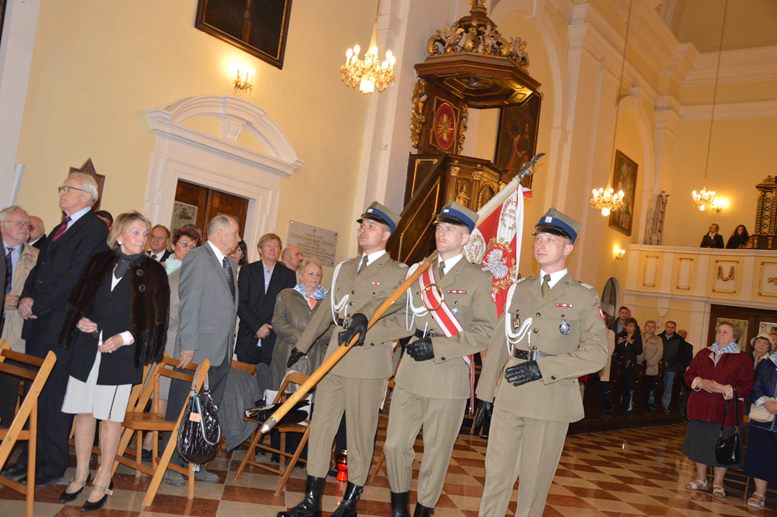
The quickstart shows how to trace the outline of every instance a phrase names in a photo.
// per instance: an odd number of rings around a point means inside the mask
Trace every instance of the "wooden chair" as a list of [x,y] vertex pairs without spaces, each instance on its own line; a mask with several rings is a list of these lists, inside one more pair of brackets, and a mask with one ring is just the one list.
[[247,375],[256,376],[256,365],[239,361],[233,358],[231,365],[231,367],[237,370],[249,374]]
[[[135,470],[138,476],[143,473],[153,477],[143,500],[143,507],[151,506],[165,472],[168,468],[188,477],[188,499],[194,499],[194,472],[192,463],[185,467],[170,462],[176,446],[178,430],[184,414],[185,404],[181,409],[176,422],[167,421],[159,411],[159,377],[165,377],[180,380],[194,385],[197,392],[201,389],[210,366],[209,360],[205,359],[199,366],[192,363],[185,368],[193,373],[185,373],[173,370],[178,366],[178,359],[171,359],[165,355],[164,359],[153,367],[149,381],[140,394],[132,411],[127,411],[123,424],[124,429],[113,468],[114,474],[119,463]],[[142,444],[144,431],[154,433],[151,467],[142,463]],[[161,456],[158,456],[158,438],[160,432],[170,432],[171,436]],[[133,435],[136,435],[136,449],[134,457],[125,454]],[[144,411],[150,399],[151,407],[150,411]]]
[[[55,354],[50,351],[44,359],[12,351],[4,347],[0,352],[0,372],[32,381],[30,388],[9,427],[0,427],[0,437],[2,441],[0,448],[0,469],[4,466],[10,455],[17,441],[28,441],[28,460],[27,471],[28,479],[35,479],[38,398],[52,370],[57,359]],[[26,500],[26,516],[33,516],[34,494],[35,487],[33,483],[25,485],[0,475],[0,485],[4,485],[24,495]],[[5,363],[5,359],[37,368],[37,372],[14,364]],[[23,429],[26,422],[30,422],[28,429]]]
[[[299,461],[306,462],[300,456],[308,441],[310,430],[310,418],[301,423],[285,424],[281,421],[274,429],[280,433],[280,447],[277,449],[267,444],[259,443],[262,435],[258,430],[254,433],[244,457],[235,475],[235,480],[239,479],[245,469],[249,465],[280,475],[281,478],[276,486],[275,495],[279,495],[284,488],[296,465]],[[274,400],[274,403],[284,402],[287,398],[286,389],[291,384],[302,385],[309,377],[299,372],[290,372],[285,377]],[[267,464],[259,463],[254,460],[257,447],[279,457],[279,464],[277,468]],[[286,452],[286,433],[294,433],[301,434],[300,442],[293,454]],[[290,459],[287,466],[286,459]],[[252,419],[245,419],[255,421],[259,421]]]

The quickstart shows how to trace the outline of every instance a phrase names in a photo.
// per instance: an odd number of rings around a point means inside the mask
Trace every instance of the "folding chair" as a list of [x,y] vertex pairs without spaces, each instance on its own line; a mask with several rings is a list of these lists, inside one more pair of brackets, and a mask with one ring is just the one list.
[[[57,359],[55,354],[50,351],[44,359],[12,351],[4,347],[0,352],[0,372],[15,376],[32,381],[30,388],[14,418],[9,427],[0,427],[0,437],[2,441],[0,448],[0,469],[6,463],[17,441],[28,441],[28,479],[35,479],[37,424],[37,415],[38,397],[46,382]],[[26,500],[26,516],[33,516],[34,494],[34,483],[24,485],[0,475],[0,485],[4,485],[24,495]],[[38,368],[37,373],[33,370],[6,363],[6,359]],[[29,421],[29,429],[22,428]]]
[[239,361],[233,358],[231,365],[231,367],[237,370],[249,374],[247,375],[256,376],[256,365]]
[[[185,467],[170,462],[176,446],[178,430],[184,414],[185,404],[181,409],[176,422],[167,421],[159,411],[159,377],[166,377],[194,384],[195,390],[200,392],[211,363],[206,359],[198,366],[192,363],[186,367],[192,374],[175,371],[179,361],[165,356],[162,361],[154,366],[149,381],[140,394],[132,411],[127,411],[123,424],[124,429],[113,468],[114,473],[120,463],[137,471],[138,476],[142,473],[153,476],[143,501],[143,507],[151,506],[165,472],[168,468],[188,477],[188,499],[194,499],[194,472],[192,463]],[[142,432],[153,432],[152,466],[144,465],[142,461]],[[158,437],[160,432],[170,432],[171,436],[160,458],[158,455]],[[135,457],[124,455],[132,438],[137,433]],[[144,411],[151,399],[151,412]]]
[[[277,449],[269,445],[258,443],[262,435],[258,429],[253,435],[248,448],[235,476],[235,480],[239,479],[245,469],[249,465],[280,475],[281,477],[276,487],[275,495],[279,495],[284,488],[298,461],[306,462],[300,456],[308,441],[310,430],[310,418],[301,423],[285,424],[281,421],[274,429],[280,433],[280,447]],[[286,390],[290,384],[302,385],[309,377],[299,372],[290,372],[285,377],[273,402],[278,403],[285,401],[287,397]],[[279,456],[279,466],[276,468],[271,465],[254,462],[257,447]],[[286,452],[286,433],[296,433],[302,435],[299,444],[292,455]],[[258,421],[246,418],[246,421]],[[286,463],[287,457],[289,460],[288,467]]]

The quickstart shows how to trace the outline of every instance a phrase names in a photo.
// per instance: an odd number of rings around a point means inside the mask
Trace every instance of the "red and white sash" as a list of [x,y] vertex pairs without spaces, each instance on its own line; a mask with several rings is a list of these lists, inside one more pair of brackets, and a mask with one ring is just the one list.
[[[433,267],[429,267],[419,278],[417,282],[420,290],[420,297],[424,306],[435,321],[442,332],[447,337],[454,337],[464,330],[453,312],[444,300],[443,294],[436,283],[433,271]],[[469,368],[471,396],[470,397],[470,414],[474,412],[475,379],[474,356],[470,355],[461,358]]]

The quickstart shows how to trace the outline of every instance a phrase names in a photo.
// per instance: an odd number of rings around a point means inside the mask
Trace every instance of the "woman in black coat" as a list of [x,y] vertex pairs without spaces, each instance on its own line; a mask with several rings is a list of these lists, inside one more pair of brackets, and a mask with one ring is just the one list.
[[59,498],[62,503],[75,500],[88,480],[92,448],[97,420],[101,421],[100,434],[101,462],[94,479],[93,488],[82,508],[85,512],[102,508],[111,492],[111,471],[120,440],[122,424],[132,386],[141,383],[143,366],[161,359],[167,335],[170,293],[165,268],[143,253],[151,226],[150,222],[139,212],[129,212],[117,216],[108,238],[108,244],[113,250],[95,255],[70,295],[67,318],[60,337],[61,344],[72,349],[67,366],[69,377],[62,412],[75,414],[76,476]]

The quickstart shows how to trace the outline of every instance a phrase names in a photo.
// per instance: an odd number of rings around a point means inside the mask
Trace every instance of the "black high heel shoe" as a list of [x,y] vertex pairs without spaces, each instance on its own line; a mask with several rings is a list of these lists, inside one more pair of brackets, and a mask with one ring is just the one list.
[[108,497],[113,494],[113,482],[111,481],[108,487],[104,487],[97,485],[93,485],[94,487],[102,490],[104,494],[99,500],[94,502],[86,501],[81,508],[82,512],[86,512],[95,511],[100,509],[104,506],[107,501]]
[[80,485],[80,488],[75,492],[71,493],[67,492],[67,486],[60,496],[59,501],[60,503],[65,504],[74,501],[81,493],[85,485],[88,484],[91,479],[91,475],[89,475],[85,481],[74,480],[70,483],[76,483]]

